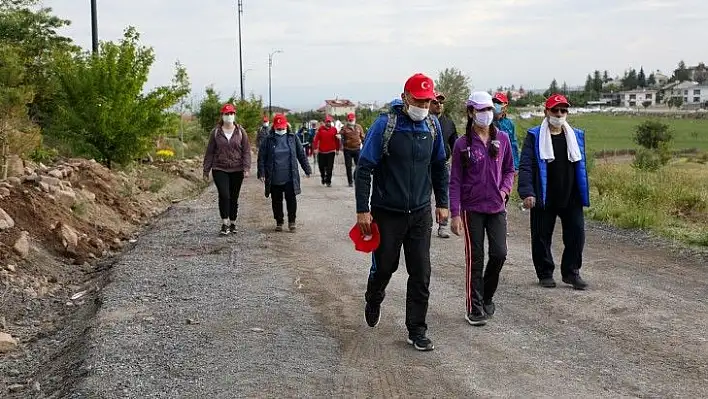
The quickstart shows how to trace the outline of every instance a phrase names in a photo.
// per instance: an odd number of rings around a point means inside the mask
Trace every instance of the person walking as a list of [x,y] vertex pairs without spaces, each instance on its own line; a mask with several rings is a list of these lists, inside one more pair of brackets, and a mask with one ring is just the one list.
[[435,194],[436,220],[440,222],[448,218],[448,170],[446,166],[445,146],[438,119],[429,115],[430,101],[435,99],[434,84],[430,78],[422,74],[415,74],[406,81],[401,97],[403,101],[392,106],[391,111],[378,117],[366,135],[355,177],[357,223],[363,235],[371,235],[373,221],[377,225],[381,240],[373,255],[365,297],[365,320],[369,326],[374,327],[379,323],[386,288],[393,274],[398,268],[401,249],[403,247],[408,275],[406,309],[407,342],[420,352],[434,350],[433,342],[427,337],[427,315],[431,267],[430,250],[432,226],[431,197],[433,189]]
[[518,143],[515,131],[515,125],[512,120],[508,118],[507,114],[509,101],[506,94],[499,92],[493,96],[494,108],[494,125],[497,129],[507,133],[510,141],[514,164],[514,169],[518,174],[520,154]]
[[349,187],[353,187],[352,163],[355,168],[357,166],[363,140],[365,136],[363,128],[358,124],[356,122],[356,118],[354,113],[349,113],[347,116],[347,123],[340,131],[340,135],[342,136],[345,165],[348,183]]
[[315,152],[321,175],[321,184],[331,188],[335,157],[339,152],[341,143],[338,137],[338,131],[333,125],[333,121],[332,117],[328,115],[325,119],[325,124],[318,129],[313,141],[313,148]]
[[557,218],[560,218],[563,232],[562,236],[564,247],[561,262],[562,281],[578,290],[585,290],[588,285],[580,276],[585,237],[585,226],[583,208],[590,206],[589,193],[589,185],[585,149],[585,132],[579,129],[572,128],[567,120],[570,104],[564,95],[554,94],[545,102],[545,117],[540,125],[529,130],[524,143],[520,159],[518,192],[526,209],[530,209],[532,257],[540,285],[547,288],[557,287],[553,275],[555,267],[551,249],[553,233]]
[[264,140],[268,135],[270,131],[269,123],[269,119],[267,115],[263,116],[262,124],[257,133],[256,140],[257,149],[260,149],[261,145]]
[[203,171],[204,179],[208,181],[210,171],[218,191],[218,198],[219,211],[222,222],[220,234],[225,235],[236,232],[236,221],[238,213],[238,203],[243,179],[249,176],[251,165],[251,150],[247,133],[240,125],[235,124],[235,116],[236,110],[233,104],[225,104],[221,109],[221,120],[211,133],[203,161]]
[[296,231],[297,195],[301,194],[300,176],[298,164],[302,167],[307,178],[311,177],[312,171],[302,145],[300,141],[288,126],[288,122],[286,116],[282,114],[276,114],[273,119],[273,128],[264,141],[259,151],[257,177],[265,184],[265,197],[271,196],[273,215],[276,222],[276,231],[282,231],[284,223],[283,198],[286,202],[288,222],[288,229],[292,232]]
[[[515,173],[510,141],[506,132],[501,131],[493,125],[493,113],[494,105],[490,94],[481,91],[472,93],[467,103],[468,118],[465,136],[458,139],[453,149],[452,163],[450,179],[450,206],[452,217],[452,232],[459,236],[464,230],[466,263],[466,309],[465,318],[471,325],[480,326],[486,324],[488,319],[496,312],[493,298],[499,282],[499,276],[507,255],[506,228],[506,204],[513,187]],[[484,265],[484,248],[485,232],[489,242],[489,258],[485,269]]]
[[[444,140],[448,171],[450,167],[450,161],[453,148],[458,135],[454,121],[448,116],[444,114],[444,106],[445,96],[441,93],[436,93],[436,99],[431,101],[430,113],[436,116],[440,123]],[[438,236],[441,238],[449,238],[450,236],[448,221],[444,220],[438,226]]]

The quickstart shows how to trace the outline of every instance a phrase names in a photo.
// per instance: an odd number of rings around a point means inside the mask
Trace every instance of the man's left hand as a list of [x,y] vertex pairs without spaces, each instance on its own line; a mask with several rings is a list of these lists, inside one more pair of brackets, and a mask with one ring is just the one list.
[[436,208],[436,221],[439,225],[439,223],[447,221],[449,216],[449,210],[445,208]]
[[246,170],[244,172],[244,178],[248,178],[250,175],[250,171]]

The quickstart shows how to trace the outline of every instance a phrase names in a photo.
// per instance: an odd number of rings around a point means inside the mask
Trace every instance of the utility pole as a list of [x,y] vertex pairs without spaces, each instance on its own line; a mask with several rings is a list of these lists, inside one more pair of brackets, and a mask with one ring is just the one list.
[[97,11],[97,7],[96,0],[91,0],[91,9],[92,31],[92,51],[94,55],[98,53],[99,48],[98,41],[98,34]]
[[238,6],[238,29],[239,51],[239,57],[240,81],[240,93],[241,101],[244,101],[245,97],[244,80],[243,64],[242,47],[241,28],[242,24],[241,21],[241,16],[243,13],[243,5],[242,0],[237,0]]
[[269,54],[269,117],[272,117],[272,72],[273,56],[278,53],[282,53],[282,51],[281,50],[277,50]]

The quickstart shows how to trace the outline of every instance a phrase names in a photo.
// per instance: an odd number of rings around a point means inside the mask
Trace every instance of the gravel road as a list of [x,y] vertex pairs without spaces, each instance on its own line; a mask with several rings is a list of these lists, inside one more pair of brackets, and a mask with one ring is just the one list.
[[403,263],[390,283],[379,326],[372,330],[363,321],[363,299],[370,258],[354,251],[346,235],[354,220],[353,189],[347,188],[342,167],[338,164],[332,189],[318,186],[319,179],[303,179],[303,195],[299,197],[299,231],[275,233],[269,205],[257,180],[249,178],[242,194],[239,233],[225,238],[217,237],[216,193],[213,187],[196,200],[173,206],[113,268],[111,282],[102,293],[102,306],[88,340],[88,354],[83,366],[85,375],[75,386],[71,398],[383,397],[708,397],[708,267],[698,255],[682,254],[656,242],[642,243],[634,236],[604,228],[589,227],[583,275],[591,284],[590,291],[579,292],[563,286],[550,290],[537,287],[529,250],[528,215],[511,206],[509,217],[509,253],[497,296],[497,314],[485,328],[473,328],[464,321],[464,252],[461,238],[434,239],[429,331],[437,349],[427,354],[414,351],[405,342],[404,312],[406,275]]

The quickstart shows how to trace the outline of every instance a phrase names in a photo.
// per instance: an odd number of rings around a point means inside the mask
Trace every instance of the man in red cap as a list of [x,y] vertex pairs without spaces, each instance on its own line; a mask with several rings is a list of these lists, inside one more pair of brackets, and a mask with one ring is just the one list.
[[371,224],[374,219],[380,231],[380,243],[374,254],[365,296],[365,318],[368,325],[375,328],[380,318],[380,308],[385,296],[385,290],[393,274],[398,268],[401,246],[404,250],[408,275],[406,311],[407,342],[420,351],[434,350],[433,342],[426,336],[427,328],[426,319],[428,304],[431,266],[430,251],[432,225],[431,196],[433,189],[435,193],[436,221],[440,222],[448,219],[448,173],[442,129],[437,118],[429,116],[430,102],[436,98],[432,79],[422,74],[414,74],[405,84],[401,103],[393,105],[391,111],[378,117],[367,133],[360,156],[355,179],[357,222],[364,236],[371,234]]
[[256,141],[257,147],[259,150],[261,147],[261,145],[266,137],[267,137],[270,131],[269,124],[269,119],[267,115],[263,116],[262,124],[257,133]]
[[564,249],[561,262],[562,281],[576,289],[583,290],[587,288],[587,284],[580,276],[585,236],[583,207],[589,207],[589,183],[586,162],[584,131],[572,128],[566,119],[570,105],[564,95],[554,94],[545,102],[545,117],[540,125],[529,130],[523,148],[520,161],[518,191],[524,202],[524,207],[530,209],[532,246],[532,256],[540,286],[553,289],[556,285],[553,275],[555,267],[551,250],[552,237],[556,220],[559,216],[562,225]]
[[315,151],[320,171],[322,184],[331,187],[335,156],[340,151],[340,142],[337,129],[333,125],[333,120],[331,116],[327,115],[325,119],[325,124],[318,129],[313,141],[313,150]]
[[[457,132],[455,123],[449,116],[445,115],[444,110],[445,95],[438,92],[435,99],[431,101],[430,113],[436,116],[440,123],[445,144],[445,148],[448,170],[449,170],[451,156],[457,137]],[[438,236],[442,238],[450,238],[450,233],[447,220],[446,220],[439,223],[438,230]]]
[[519,164],[519,150],[517,138],[515,132],[515,126],[512,120],[507,117],[507,113],[509,101],[507,95],[501,92],[497,92],[493,97],[494,109],[494,124],[497,129],[506,133],[509,137],[511,144],[512,154],[514,162],[514,167],[518,174]]
[[352,162],[356,168],[358,161],[363,140],[365,135],[362,126],[356,123],[356,118],[354,113],[349,113],[347,116],[347,122],[340,131],[342,139],[343,148],[347,178],[349,187],[353,187]]

